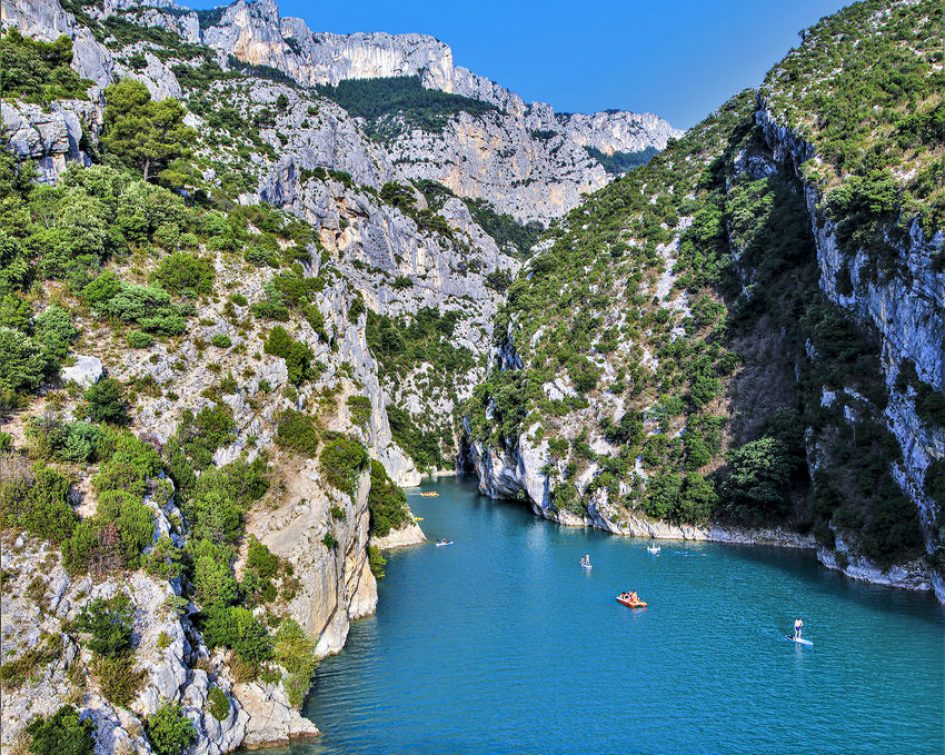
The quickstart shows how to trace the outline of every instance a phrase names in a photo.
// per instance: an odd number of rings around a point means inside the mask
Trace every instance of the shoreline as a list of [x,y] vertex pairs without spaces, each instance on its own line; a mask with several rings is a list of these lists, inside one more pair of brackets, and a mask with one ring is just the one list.
[[[563,526],[594,528],[616,536],[663,541],[713,542],[725,545],[765,546],[813,551],[817,560],[823,567],[840,573],[852,580],[883,587],[930,593],[945,606],[945,581],[920,560],[894,565],[884,569],[867,558],[845,551],[833,552],[819,545],[813,535],[804,535],[781,528],[740,528],[711,524],[707,526],[675,525],[632,514],[626,523],[618,524],[601,517],[592,506],[588,516],[582,517],[567,511],[554,511],[540,507],[528,500],[527,505],[534,515]],[[495,500],[507,500],[514,503],[526,503],[520,499],[488,495]]]

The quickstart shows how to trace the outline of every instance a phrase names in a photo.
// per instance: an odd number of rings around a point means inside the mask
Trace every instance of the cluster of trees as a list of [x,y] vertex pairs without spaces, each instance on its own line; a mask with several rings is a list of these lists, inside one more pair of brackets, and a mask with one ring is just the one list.
[[0,91],[6,99],[21,99],[28,102],[43,104],[60,99],[88,99],[87,89],[95,83],[80,77],[71,67],[73,52],[71,39],[64,35],[52,42],[45,42],[24,37],[14,25],[0,36]]
[[[482,101],[423,87],[419,77],[389,77],[369,79],[347,79],[336,85],[318,86],[318,93],[333,100],[355,117],[364,118],[368,123],[368,133],[380,138],[392,138],[403,131],[417,128],[434,132],[442,130],[450,119],[460,112],[480,115],[497,110],[496,106]],[[402,124],[393,122],[394,117],[402,120]]]

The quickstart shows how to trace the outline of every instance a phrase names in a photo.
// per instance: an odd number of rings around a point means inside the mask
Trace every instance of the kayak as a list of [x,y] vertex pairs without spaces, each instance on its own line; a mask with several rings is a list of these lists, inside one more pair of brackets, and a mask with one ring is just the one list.
[[441,542],[435,543],[436,547],[444,547],[453,545],[455,543],[452,541],[448,541],[450,542],[440,543]]
[[619,596],[616,599],[618,603],[631,608],[639,608],[646,607],[648,604],[642,601],[638,601],[634,602],[628,599],[624,599]]
[[813,646],[813,642],[803,638],[795,638],[791,635],[785,635],[785,639],[803,646]]

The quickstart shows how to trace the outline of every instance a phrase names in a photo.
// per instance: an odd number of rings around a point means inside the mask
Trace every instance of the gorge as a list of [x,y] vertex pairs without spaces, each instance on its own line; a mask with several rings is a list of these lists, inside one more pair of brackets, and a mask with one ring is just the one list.
[[684,134],[656,115],[617,111],[562,115],[455,64],[449,46],[423,34],[318,33],[265,0],[194,12],[169,0],[6,0],[0,42],[0,524],[2,530],[2,749],[40,748],[48,732],[67,733],[99,752],[226,752],[317,733],[300,711],[320,658],[343,650],[352,622],[375,613],[386,551],[426,540],[403,491],[434,473],[472,472],[482,494],[510,499],[561,525],[649,538],[787,545],[856,580],[924,592],[945,603],[942,508],[945,501],[945,74],[942,64],[943,17],[932,0],[858,2],[815,25],[755,89],[739,93]]

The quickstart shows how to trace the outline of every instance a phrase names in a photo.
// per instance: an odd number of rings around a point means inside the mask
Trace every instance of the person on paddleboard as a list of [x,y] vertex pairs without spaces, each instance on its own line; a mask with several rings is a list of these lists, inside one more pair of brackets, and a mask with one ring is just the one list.
[[796,640],[801,639],[803,627],[803,619],[797,618],[794,623],[794,633],[793,637],[795,641]]

